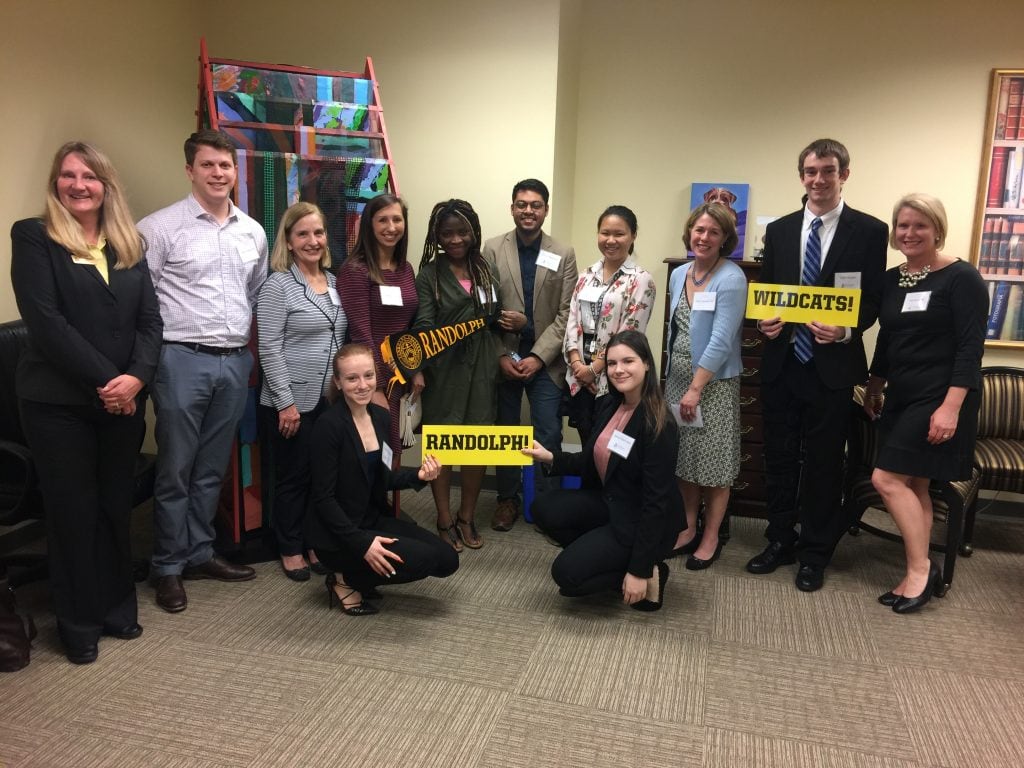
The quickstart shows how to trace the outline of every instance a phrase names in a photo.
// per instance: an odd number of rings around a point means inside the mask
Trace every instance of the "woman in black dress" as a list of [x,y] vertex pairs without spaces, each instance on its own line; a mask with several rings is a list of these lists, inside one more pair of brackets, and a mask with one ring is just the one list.
[[880,310],[880,331],[872,364],[864,408],[874,418],[880,417],[881,442],[872,481],[903,536],[907,560],[906,575],[897,586],[878,599],[898,613],[914,612],[929,601],[942,574],[928,556],[933,506],[928,492],[930,480],[948,481],[970,478],[979,406],[980,369],[988,304],[987,288],[973,266],[939,252],[944,243],[947,227],[945,211],[939,199],[920,193],[905,196],[894,207],[890,244],[904,255],[906,262],[886,273]]

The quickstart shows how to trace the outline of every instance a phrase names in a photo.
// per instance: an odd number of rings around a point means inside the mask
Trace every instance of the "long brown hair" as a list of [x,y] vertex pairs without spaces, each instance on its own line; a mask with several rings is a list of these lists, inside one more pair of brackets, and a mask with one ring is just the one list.
[[[648,340],[645,335],[635,330],[625,330],[612,336],[605,348],[606,355],[613,346],[622,345],[629,347],[647,367],[641,391],[640,402],[648,428],[652,431],[654,438],[661,434],[667,421],[668,409],[659,383],[652,352]],[[614,390],[614,383],[609,376],[609,384]]]
[[407,262],[408,242],[408,209],[404,199],[389,193],[383,193],[371,199],[365,206],[360,218],[356,242],[348,258],[364,265],[372,283],[383,284],[384,282],[379,265],[379,245],[373,227],[373,218],[382,209],[396,204],[400,206],[406,227],[402,237],[395,245],[394,256],[396,272]]

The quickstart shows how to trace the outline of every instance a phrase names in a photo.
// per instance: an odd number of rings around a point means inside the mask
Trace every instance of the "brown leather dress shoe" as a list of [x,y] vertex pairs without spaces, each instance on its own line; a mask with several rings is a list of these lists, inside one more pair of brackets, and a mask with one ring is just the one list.
[[158,577],[155,581],[156,595],[156,601],[159,607],[170,613],[182,612],[187,606],[187,596],[180,576],[175,574]]
[[185,567],[181,577],[187,580],[210,579],[229,582],[247,581],[255,578],[256,574],[253,568],[248,566],[236,565],[215,554],[211,559],[201,565]]
[[493,530],[501,532],[506,532],[511,530],[515,523],[519,513],[514,501],[509,499],[499,501],[493,517],[491,526]]

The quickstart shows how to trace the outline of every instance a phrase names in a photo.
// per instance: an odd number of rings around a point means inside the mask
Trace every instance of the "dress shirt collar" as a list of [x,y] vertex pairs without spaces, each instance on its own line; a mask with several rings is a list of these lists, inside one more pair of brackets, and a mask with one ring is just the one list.
[[[197,218],[205,218],[217,222],[216,218],[201,205],[191,192],[187,199],[187,205],[190,216]],[[238,210],[234,203],[229,198],[228,202],[229,206],[229,215],[225,218],[225,222],[237,219]]]
[[831,210],[819,216],[810,211],[808,207],[804,208],[803,230],[805,233],[810,230],[811,224],[816,217],[822,219],[822,229],[831,231],[835,226],[841,214],[845,204],[842,198],[838,205]]

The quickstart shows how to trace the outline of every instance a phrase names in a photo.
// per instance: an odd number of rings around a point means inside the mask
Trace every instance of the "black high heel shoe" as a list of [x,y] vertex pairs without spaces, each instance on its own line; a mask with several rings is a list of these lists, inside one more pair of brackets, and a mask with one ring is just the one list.
[[903,614],[917,611],[930,601],[931,597],[938,589],[941,579],[941,572],[938,567],[934,563],[930,563],[929,574],[928,580],[923,591],[917,597],[910,597],[902,596],[892,605],[892,610],[899,614]]
[[647,589],[644,599],[631,604],[630,607],[636,610],[647,612],[657,611],[662,607],[665,587],[670,570],[665,562],[659,562],[654,565],[655,572],[647,581]]
[[[358,592],[358,590],[352,589],[349,585],[338,582],[335,573],[329,573],[325,580],[325,584],[328,594],[328,599],[329,609],[333,607],[335,601],[337,600],[342,611],[346,614],[352,616],[360,616],[377,614],[380,610],[372,604],[362,601],[353,605],[345,606],[344,599]],[[334,586],[340,586],[344,589],[349,589],[350,591],[343,595],[339,596]]]
[[688,570],[695,571],[708,569],[720,556],[725,542],[719,541],[711,558],[707,559],[700,559],[691,554],[687,559],[684,567]]

